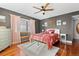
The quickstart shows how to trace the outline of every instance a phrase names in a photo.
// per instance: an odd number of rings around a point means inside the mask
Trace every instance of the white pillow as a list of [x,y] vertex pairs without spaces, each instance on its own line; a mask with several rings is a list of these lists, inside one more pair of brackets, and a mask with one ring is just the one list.
[[55,29],[55,33],[56,33],[60,34],[60,30],[59,29]]

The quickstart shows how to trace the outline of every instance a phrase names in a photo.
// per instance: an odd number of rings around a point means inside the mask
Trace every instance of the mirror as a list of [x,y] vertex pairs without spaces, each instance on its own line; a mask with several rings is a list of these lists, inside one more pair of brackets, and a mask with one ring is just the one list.
[[0,26],[5,26],[6,24],[6,16],[0,15]]
[[6,22],[6,16],[0,15],[0,22]]
[[78,34],[79,32],[79,23],[76,25],[76,30]]

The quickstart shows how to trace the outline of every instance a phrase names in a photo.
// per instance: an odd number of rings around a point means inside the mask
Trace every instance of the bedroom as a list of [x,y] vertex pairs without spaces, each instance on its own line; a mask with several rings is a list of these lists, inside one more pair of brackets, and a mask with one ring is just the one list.
[[[79,54],[79,48],[78,46],[79,42],[78,38],[79,40],[79,27],[78,25],[78,30],[76,30],[77,24],[78,24],[79,10],[78,3],[49,3],[48,7],[46,8],[52,9],[54,10],[44,12],[46,11],[43,10],[42,12],[34,14],[36,13],[34,12],[38,12],[39,10],[35,8],[34,7],[34,6],[38,8],[43,8],[40,6],[47,5],[42,3],[41,4],[39,3],[12,3],[12,4],[10,3],[6,4],[7,3],[0,4],[0,33],[1,31],[0,35],[0,39],[3,41],[0,41],[0,55],[3,56],[24,56],[22,55],[26,56],[27,53],[30,55],[36,55],[34,56],[38,55],[39,56],[40,54],[45,56],[45,54],[43,54],[44,53],[46,52],[46,56],[47,55],[49,56],[53,55],[54,56],[74,56],[72,55],[78,56]],[[50,42],[51,40],[49,39],[50,41],[48,43],[48,40],[46,37],[50,38],[46,31],[47,30],[49,29],[53,31],[53,32],[57,32],[58,33],[53,33],[53,40],[55,36],[55,34],[58,34],[58,36],[56,37],[58,41],[53,44]],[[33,39],[33,36],[37,37],[36,38],[36,40],[30,43],[29,40],[29,39]],[[40,40],[44,40],[40,38],[45,35],[47,34],[47,36],[46,36],[42,38],[46,38],[44,42],[43,41],[39,42]],[[44,52],[44,48],[42,47],[46,47],[47,50]],[[39,52],[40,50],[43,51],[43,52],[43,53],[42,53]],[[28,52],[30,50],[32,51],[32,53]],[[39,33],[44,33],[40,35],[39,34]],[[6,36],[7,40],[5,40],[5,38]],[[37,49],[38,51],[37,53],[36,51]],[[4,35],[1,34],[5,33],[4,34]],[[27,48],[28,46],[28,49],[25,49]],[[25,7],[26,5],[26,9]],[[3,33],[2,31],[3,29]],[[51,45],[52,44],[52,48]],[[24,48],[25,46],[26,48]],[[25,52],[26,50],[27,52]],[[6,29],[7,28],[9,29]],[[42,42],[44,43],[41,43]],[[51,52],[53,53],[50,53]]]

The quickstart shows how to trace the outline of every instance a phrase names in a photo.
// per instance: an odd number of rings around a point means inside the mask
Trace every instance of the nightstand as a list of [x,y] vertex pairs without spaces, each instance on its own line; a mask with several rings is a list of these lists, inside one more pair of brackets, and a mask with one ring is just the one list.
[[66,40],[68,35],[66,34],[60,34],[61,38],[60,40],[62,43],[66,43]]
[[72,41],[69,40],[69,38],[68,34],[60,34],[61,37],[60,42],[64,43],[65,44],[72,45]]

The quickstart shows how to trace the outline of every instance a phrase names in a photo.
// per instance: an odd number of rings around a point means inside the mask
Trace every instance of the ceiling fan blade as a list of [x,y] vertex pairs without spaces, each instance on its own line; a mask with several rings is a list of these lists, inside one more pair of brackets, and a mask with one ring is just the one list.
[[40,10],[42,9],[34,6],[33,8]]
[[41,9],[40,11],[33,13],[35,14],[41,12]]
[[46,8],[49,4],[50,3],[46,3],[45,7],[43,8]]
[[53,9],[47,9],[44,11],[51,11],[55,9]]

